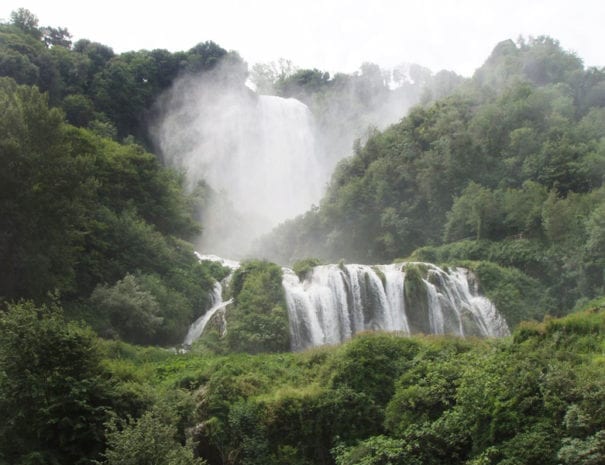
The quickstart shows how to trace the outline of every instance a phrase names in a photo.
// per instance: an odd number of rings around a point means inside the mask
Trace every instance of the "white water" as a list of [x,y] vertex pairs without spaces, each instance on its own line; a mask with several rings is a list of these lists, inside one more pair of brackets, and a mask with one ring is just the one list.
[[212,307],[209,309],[191,325],[183,342],[183,346],[191,346],[202,334],[207,324],[217,312],[232,303],[233,298],[223,302],[222,295],[222,283],[216,282],[211,295],[212,297]]
[[388,313],[390,317],[389,326],[384,329],[391,331],[401,331],[409,335],[410,331],[405,310],[404,287],[405,273],[401,270],[401,266],[397,265],[384,265],[378,267],[385,277],[385,288],[390,311]]
[[189,348],[195,341],[201,337],[205,328],[208,323],[216,313],[224,309],[233,302],[233,298],[223,302],[223,286],[228,285],[232,276],[234,271],[240,266],[239,262],[214,255],[208,254],[207,255],[201,254],[196,251],[194,253],[199,261],[211,261],[220,263],[221,265],[231,269],[232,271],[229,275],[220,282],[215,282],[213,289],[210,294],[211,307],[201,316],[191,324],[182,345]]
[[253,241],[281,222],[304,212],[319,202],[329,174],[318,148],[314,119],[309,109],[300,101],[221,87],[215,83],[184,80],[176,84],[171,94],[166,96],[164,104],[169,109],[158,126],[156,136],[164,157],[169,162],[187,173],[188,184],[192,189],[202,180],[213,189],[214,194],[208,196],[201,213],[204,231],[198,246],[222,255],[237,257],[243,257]]
[[405,287],[405,270],[407,263],[372,267],[364,265],[328,265],[315,267],[302,282],[291,270],[285,269],[283,280],[290,321],[292,348],[296,350],[326,344],[337,344],[364,330],[378,330],[395,331],[405,334],[420,333],[489,336],[502,336],[510,334],[505,321],[488,299],[478,294],[476,281],[469,271],[461,268],[445,271],[431,264],[413,264],[426,269],[426,276],[422,280],[423,290],[419,291],[421,298],[417,303],[411,296],[406,308]]
[[[379,330],[396,332],[406,335],[419,333],[498,337],[510,334],[506,322],[489,299],[479,294],[477,280],[469,270],[462,268],[444,270],[434,265],[425,263],[402,263],[398,264],[370,266],[354,264],[348,265],[324,265],[313,268],[302,281],[290,268],[282,268],[283,274],[282,280],[288,312],[292,350],[298,350],[328,344],[338,344],[365,330]],[[192,324],[182,345],[189,346],[201,336],[207,324],[215,314],[231,303],[233,299],[223,302],[222,289],[230,283],[231,274],[220,283],[216,283],[211,295],[212,308]],[[215,255],[201,255],[196,253],[198,259],[215,261],[234,270],[240,267],[239,262],[222,258]],[[406,280],[406,270],[410,265],[421,271],[422,277],[420,281],[415,281],[416,288]]]
[[220,257],[216,255],[210,254],[201,254],[194,250],[195,257],[200,261],[207,261],[218,262],[223,266],[229,268],[233,271],[240,267],[240,263],[237,261]]
[[[274,96],[260,95],[257,102],[258,126],[258,147],[250,169],[241,174],[251,181],[248,189],[241,192],[241,197],[247,200],[246,208],[262,209],[263,214],[270,220],[269,229],[284,220],[295,216],[308,210],[313,203],[319,203],[328,173],[321,168],[315,134],[315,127],[312,114],[306,105],[295,99],[286,99]],[[248,146],[250,141],[241,141]],[[245,156],[250,160],[250,155],[246,152]],[[256,179],[250,180],[253,175]]]

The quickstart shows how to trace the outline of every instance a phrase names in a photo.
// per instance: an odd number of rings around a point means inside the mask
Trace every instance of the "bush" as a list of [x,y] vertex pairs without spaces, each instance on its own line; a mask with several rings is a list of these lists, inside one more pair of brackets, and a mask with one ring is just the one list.
[[165,418],[159,411],[149,411],[136,421],[132,419],[126,423],[120,424],[114,421],[109,424],[107,436],[108,447],[104,455],[106,459],[103,463],[107,465],[147,465],[157,463],[165,465],[202,465],[206,463],[201,459],[194,457],[192,447],[181,445],[176,439],[177,431],[172,418]]
[[300,260],[294,263],[292,267],[293,270],[297,275],[302,282],[313,269],[313,268],[322,264],[321,260],[314,258],[305,258],[307,259]]
[[335,361],[332,370],[332,383],[333,387],[345,386],[358,392],[362,392],[379,405],[384,407],[393,394],[396,379],[400,376],[418,352],[419,347],[416,341],[389,335],[373,334],[368,334],[356,338],[344,347],[340,355]]
[[268,262],[258,261],[251,261],[243,264],[235,273],[232,282],[233,307],[229,310],[227,318],[228,324],[227,343],[231,351],[254,353],[288,351],[290,347],[289,321],[282,283],[282,272],[279,266]]
[[143,288],[140,282],[135,276],[128,274],[112,287],[104,286],[98,286],[94,291],[90,300],[96,311],[105,321],[104,327],[99,328],[101,335],[108,337],[117,336],[126,341],[140,344],[151,343],[156,332],[162,323],[162,319],[159,315],[160,309],[157,301],[154,296]]

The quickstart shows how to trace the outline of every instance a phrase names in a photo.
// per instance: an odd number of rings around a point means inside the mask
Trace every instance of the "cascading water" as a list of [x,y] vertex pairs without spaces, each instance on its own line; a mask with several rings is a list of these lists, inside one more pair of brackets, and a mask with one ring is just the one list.
[[[247,208],[262,206],[263,214],[270,220],[269,229],[280,222],[305,211],[320,200],[328,173],[320,165],[316,140],[314,119],[308,107],[296,99],[262,95],[258,99],[256,109],[258,116],[258,125],[256,129],[258,136],[257,147],[251,170],[241,174],[249,177],[252,171],[257,178],[251,182],[248,191],[241,191],[241,198],[246,197],[251,204]],[[246,145],[251,142],[247,139]]]
[[[209,309],[201,316],[191,324],[182,344],[183,347],[190,347],[196,340],[200,338],[206,326],[213,316],[224,309],[233,302],[233,298],[223,302],[223,285],[228,285],[233,274],[231,273],[220,282],[216,281],[209,297],[211,305]],[[233,260],[225,259],[215,255],[204,255],[194,252],[199,261],[211,261],[220,263],[223,266],[229,268],[233,271],[240,267],[239,262]]]
[[221,265],[234,271],[240,267],[240,263],[237,261],[224,258],[211,254],[201,254],[194,250],[194,254],[200,262],[204,261],[217,262],[221,264]]
[[240,257],[245,255],[252,242],[281,222],[306,211],[321,198],[329,173],[318,148],[314,119],[309,109],[298,100],[256,94],[244,87],[225,87],[214,81],[184,79],[176,84],[163,103],[168,109],[154,132],[165,159],[178,168],[186,170],[189,187],[193,190],[201,180],[213,190],[205,195],[206,203],[201,211],[204,233],[198,246],[225,256]]
[[[365,330],[379,330],[396,332],[406,335],[422,333],[429,334],[449,334],[461,336],[479,336],[500,337],[510,334],[508,326],[491,301],[479,293],[477,280],[470,270],[458,267],[445,270],[429,263],[401,263],[388,265],[327,265],[317,266],[310,270],[302,281],[291,268],[283,268],[282,282],[288,311],[292,350],[298,350],[328,344],[338,344]],[[201,317],[192,324],[184,342],[185,347],[190,345],[200,337],[206,325],[214,315],[231,303],[233,299],[223,302],[222,297],[223,285],[229,285],[231,274],[220,283],[216,283],[211,295],[212,307]],[[239,263],[212,255],[197,255],[199,260],[216,261],[233,270],[239,268]]]
[[[339,343],[364,330],[377,330],[396,331],[405,334],[420,333],[487,336],[504,336],[509,334],[508,326],[489,299],[479,295],[476,280],[468,270],[457,268],[446,271],[432,264],[404,264],[380,265],[372,267],[364,265],[327,265],[315,267],[302,281],[289,269],[284,269],[283,282],[289,312],[292,346],[295,351],[318,345]],[[406,269],[411,266],[417,271],[406,280]]]
[[233,298],[223,302],[222,295],[222,283],[216,282],[211,295],[212,302],[212,306],[200,317],[191,325],[183,342],[183,346],[188,347],[201,336],[207,324],[214,315],[219,311],[225,308],[232,303]]

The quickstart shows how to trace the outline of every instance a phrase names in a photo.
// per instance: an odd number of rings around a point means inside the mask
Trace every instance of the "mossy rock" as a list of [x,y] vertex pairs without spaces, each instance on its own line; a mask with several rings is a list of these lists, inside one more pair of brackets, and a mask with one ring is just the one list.
[[384,273],[380,268],[376,266],[371,266],[372,269],[381,281],[384,287],[386,288],[386,277]]
[[315,267],[322,265],[322,261],[317,258],[308,258],[297,261],[293,264],[292,269],[298,277],[300,281],[307,279]]
[[420,272],[417,267],[410,267],[408,272],[407,268],[404,284],[404,295],[406,312],[411,333],[429,333],[430,329],[429,310],[428,297],[426,285]]

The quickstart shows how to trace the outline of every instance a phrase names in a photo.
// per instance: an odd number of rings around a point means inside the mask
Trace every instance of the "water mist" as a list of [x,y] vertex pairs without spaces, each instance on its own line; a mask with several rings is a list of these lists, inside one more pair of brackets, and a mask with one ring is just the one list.
[[322,167],[312,114],[306,106],[297,100],[256,94],[241,83],[228,82],[229,69],[220,69],[210,74],[180,79],[159,103],[166,110],[155,128],[156,140],[166,161],[171,165],[186,172],[189,190],[193,190],[202,182],[209,187],[210,193],[201,214],[204,231],[199,248],[204,251],[237,258],[244,256],[252,241],[282,221],[305,211],[318,202],[329,174],[327,168]]

